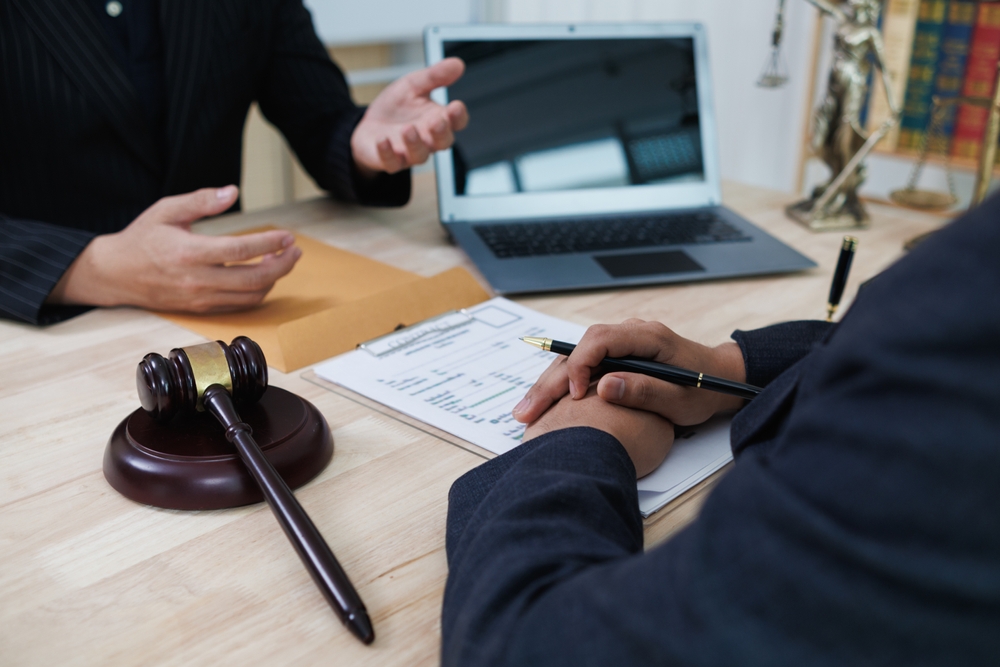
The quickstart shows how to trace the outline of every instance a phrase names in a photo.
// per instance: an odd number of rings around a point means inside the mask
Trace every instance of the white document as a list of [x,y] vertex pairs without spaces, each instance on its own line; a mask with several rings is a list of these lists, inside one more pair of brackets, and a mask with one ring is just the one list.
[[698,426],[678,428],[673,447],[664,463],[653,472],[638,481],[639,503],[643,516],[648,516],[696,485],[723,467],[732,460],[730,441],[730,418],[718,417]]
[[[466,310],[441,316],[367,343],[357,350],[339,356],[316,367],[316,375],[500,455],[521,443],[525,426],[512,419],[511,410],[557,355],[527,345],[518,339],[528,336],[575,342],[581,338],[586,328],[534,311],[499,296]],[[639,482],[641,509],[645,517],[732,460],[729,452],[728,419],[684,431],[663,466]]]

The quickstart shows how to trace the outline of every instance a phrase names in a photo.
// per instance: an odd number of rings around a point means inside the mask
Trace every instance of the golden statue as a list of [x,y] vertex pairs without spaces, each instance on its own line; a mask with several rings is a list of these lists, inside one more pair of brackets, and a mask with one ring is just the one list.
[[[788,207],[786,211],[789,216],[816,230],[866,227],[870,219],[858,196],[858,190],[865,179],[864,158],[898,119],[899,112],[891,90],[891,83],[883,68],[884,57],[882,37],[878,28],[882,0],[806,0],[836,22],[833,59],[825,98],[814,113],[811,146],[813,153],[829,167],[831,174],[828,182],[815,188],[811,197]],[[870,134],[863,129],[860,117],[868,94],[868,82],[872,66],[879,70],[892,113],[882,126]],[[783,0],[779,6],[779,26],[782,22]]]

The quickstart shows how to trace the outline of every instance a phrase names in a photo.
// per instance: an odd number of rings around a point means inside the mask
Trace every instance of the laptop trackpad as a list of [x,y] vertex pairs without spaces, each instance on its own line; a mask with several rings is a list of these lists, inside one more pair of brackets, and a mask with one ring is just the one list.
[[661,274],[682,273],[706,270],[699,264],[683,251],[666,251],[662,252],[596,256],[594,258],[608,274],[614,278],[622,278]]

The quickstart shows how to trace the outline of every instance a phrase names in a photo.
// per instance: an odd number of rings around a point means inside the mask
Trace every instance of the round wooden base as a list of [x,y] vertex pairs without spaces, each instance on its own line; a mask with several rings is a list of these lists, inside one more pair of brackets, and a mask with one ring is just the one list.
[[[228,508],[263,501],[260,489],[226,438],[222,426],[208,413],[181,415],[165,425],[155,421],[143,409],[138,409],[121,422],[110,438],[104,457],[104,474],[111,486],[127,497],[138,502],[168,509],[197,510]],[[254,439],[291,489],[303,485],[321,472],[333,456],[333,440],[326,421],[311,403],[278,387],[269,387],[257,404],[239,408],[242,419],[252,427]]]

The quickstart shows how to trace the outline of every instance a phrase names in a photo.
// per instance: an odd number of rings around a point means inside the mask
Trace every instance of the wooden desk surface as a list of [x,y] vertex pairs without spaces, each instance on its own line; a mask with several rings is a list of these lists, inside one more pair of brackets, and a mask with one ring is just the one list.
[[[135,504],[110,489],[101,472],[105,442],[118,422],[137,407],[133,369],[145,353],[203,342],[200,337],[146,312],[123,308],[96,311],[44,330],[0,320],[0,663],[7,665],[274,664],[431,665],[438,663],[440,606],[446,574],[444,539],[448,489],[455,479],[484,459],[343,394],[327,391],[296,373],[272,372],[271,383],[303,395],[323,412],[335,436],[335,456],[327,470],[296,493],[355,583],[376,625],[377,641],[366,648],[345,630],[323,600],[265,505],[213,512],[168,511]],[[724,192],[728,205],[819,263],[819,269],[796,275],[624,290],[547,295],[516,299],[521,303],[585,325],[634,317],[662,320],[682,335],[712,344],[724,341],[735,328],[753,328],[784,320],[822,317],[841,234],[813,234],[782,215],[790,196],[731,183]],[[432,174],[416,177],[414,202],[403,211],[354,209],[319,200],[208,222],[202,228],[214,234],[265,224],[282,226],[427,276],[459,264],[472,268],[461,252],[448,244],[437,221]],[[941,218],[872,204],[873,228],[857,233],[861,241],[846,294],[899,257],[903,239],[939,226]],[[646,521],[647,545],[656,544],[693,518],[712,479]]]

